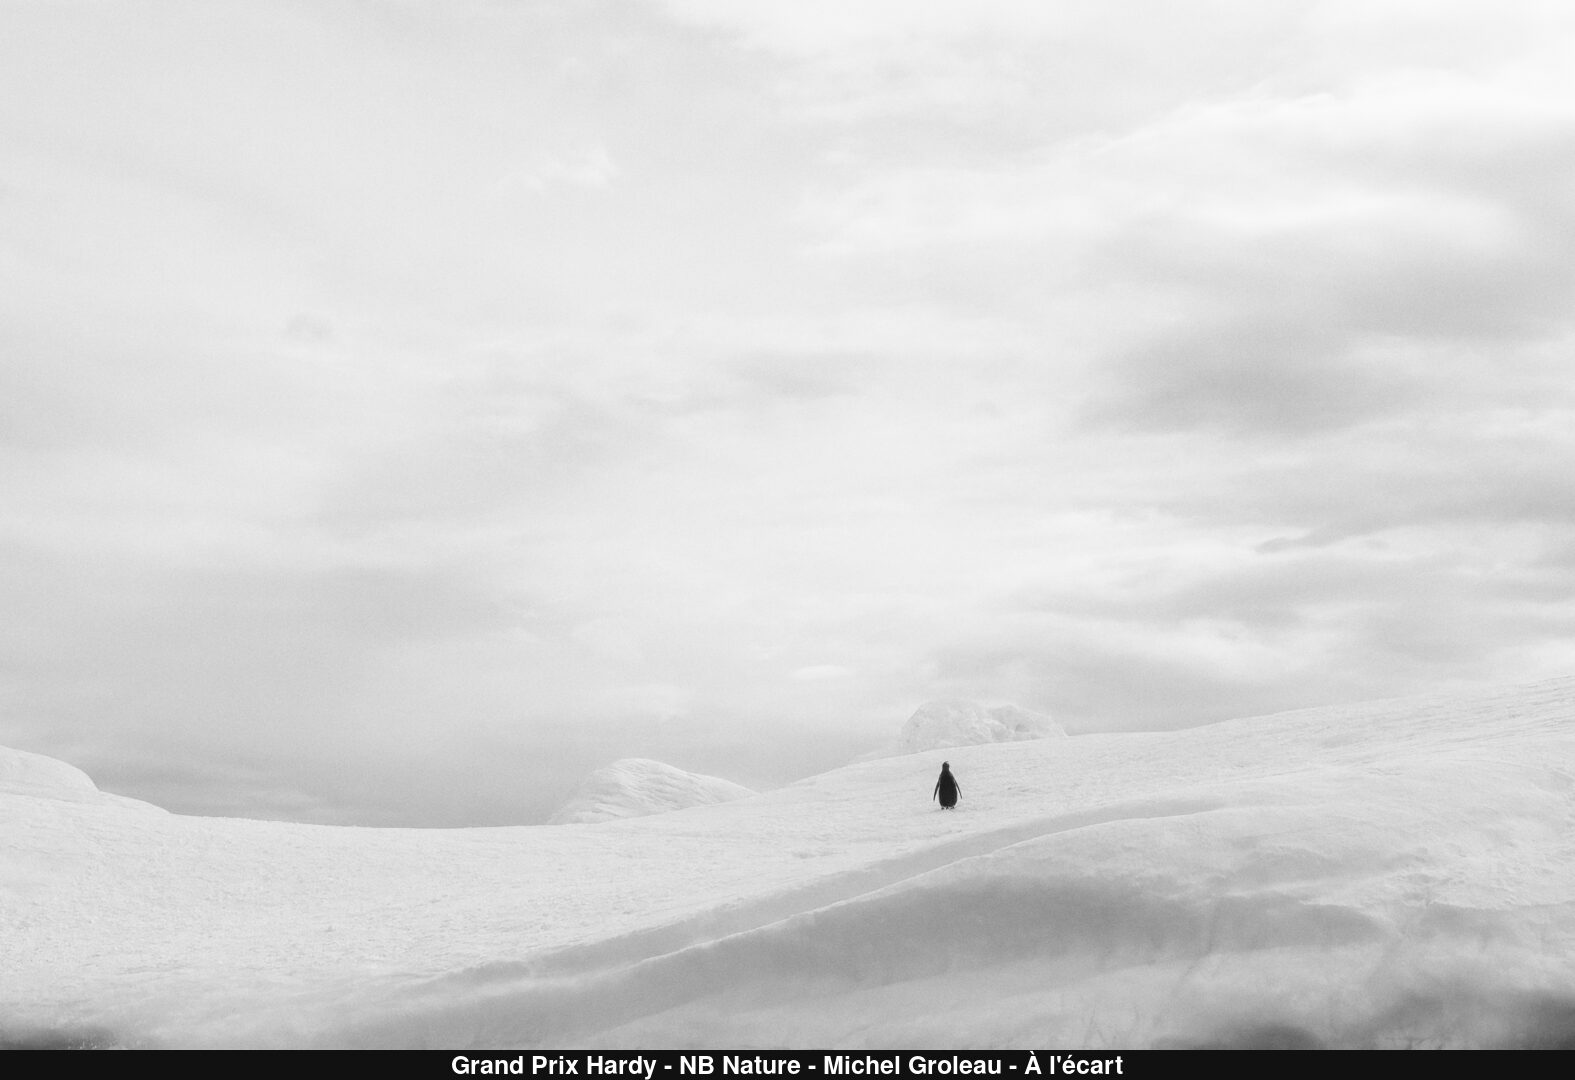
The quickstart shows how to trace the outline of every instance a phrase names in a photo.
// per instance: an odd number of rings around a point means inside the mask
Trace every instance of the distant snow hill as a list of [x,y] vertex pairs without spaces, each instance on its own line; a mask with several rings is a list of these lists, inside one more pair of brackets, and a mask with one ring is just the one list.
[[752,789],[721,778],[688,772],[655,760],[640,758],[624,758],[593,772],[570,800],[553,815],[548,823],[553,825],[597,823],[617,819],[637,817],[735,800],[757,794]]
[[85,772],[65,762],[35,753],[0,747],[0,794],[18,795],[72,802],[119,806],[163,813],[162,809],[141,801],[100,791]]
[[989,707],[960,699],[941,699],[928,702],[918,708],[905,723],[899,736],[897,752],[906,754],[947,747],[1065,737],[1065,731],[1048,716],[1011,704]]
[[[421,829],[348,828],[138,812],[97,799],[75,769],[8,753],[0,814],[0,1046],[544,1049],[549,1047],[897,1050],[1035,1047],[1112,1051],[1166,1047],[1575,1048],[1575,678],[1294,712],[1185,729],[955,746],[861,762],[745,799],[587,826]],[[957,811],[942,814],[929,797],[943,757],[965,789]]]

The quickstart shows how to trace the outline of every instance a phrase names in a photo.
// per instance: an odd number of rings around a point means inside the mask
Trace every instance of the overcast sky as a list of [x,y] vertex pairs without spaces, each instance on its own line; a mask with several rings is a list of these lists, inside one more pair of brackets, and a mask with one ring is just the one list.
[[1575,672],[1575,14],[1565,2],[872,0],[394,0],[0,3],[0,743],[69,759],[107,788],[184,811],[336,822],[434,825],[542,821],[588,769],[634,753],[763,787],[836,765],[890,737],[921,701],[950,695],[1046,710],[1071,731],[1167,728],[1286,708]]

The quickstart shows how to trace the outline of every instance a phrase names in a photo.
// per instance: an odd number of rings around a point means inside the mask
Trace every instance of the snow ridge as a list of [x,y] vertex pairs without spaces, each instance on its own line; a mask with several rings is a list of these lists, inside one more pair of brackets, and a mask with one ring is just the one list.
[[642,758],[624,758],[592,773],[569,801],[548,820],[551,825],[586,824],[642,816],[736,800],[756,794],[753,790],[722,778],[689,772],[655,760]]
[[39,754],[0,747],[0,793],[29,795],[77,801],[93,801],[101,794],[89,776],[81,770],[65,762]]
[[1065,731],[1048,716],[1011,704],[989,707],[961,699],[937,699],[920,706],[905,723],[899,738],[900,753],[911,753],[947,747],[1066,737]]
[[63,761],[40,754],[0,747],[0,796],[13,795],[67,802],[114,806],[141,812],[168,813],[163,808],[135,799],[99,790],[93,780],[83,771]]

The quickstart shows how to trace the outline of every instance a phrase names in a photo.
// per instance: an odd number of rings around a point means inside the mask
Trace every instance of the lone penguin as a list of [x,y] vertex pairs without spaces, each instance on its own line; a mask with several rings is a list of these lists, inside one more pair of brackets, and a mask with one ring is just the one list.
[[961,790],[960,786],[949,769],[949,762],[944,762],[931,799],[938,798],[941,808],[950,810],[955,808]]

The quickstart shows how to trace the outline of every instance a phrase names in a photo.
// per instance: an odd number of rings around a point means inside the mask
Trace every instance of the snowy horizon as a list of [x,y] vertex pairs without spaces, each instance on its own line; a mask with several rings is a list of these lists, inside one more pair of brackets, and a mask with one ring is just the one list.
[[[0,1045],[150,1048],[741,1049],[1566,1048],[1575,1040],[1575,677],[1520,685],[1284,713],[1169,732],[1096,734],[956,746],[859,762],[768,793],[601,823],[465,829],[380,829],[184,816],[100,792],[71,764],[0,749],[0,934],[8,968],[0,986]],[[936,809],[929,788],[944,757],[964,786],[956,811]]]
[[0,3],[0,743],[79,764],[108,789],[192,814],[386,826],[498,825],[546,820],[591,770],[634,757],[767,790],[877,750],[920,702],[954,698],[1042,713],[1072,735],[1173,729],[1296,708],[1533,680],[1575,672],[1575,379],[1575,7],[1532,0],[1065,0],[412,0],[398,3],[166,0],[157,4]]

